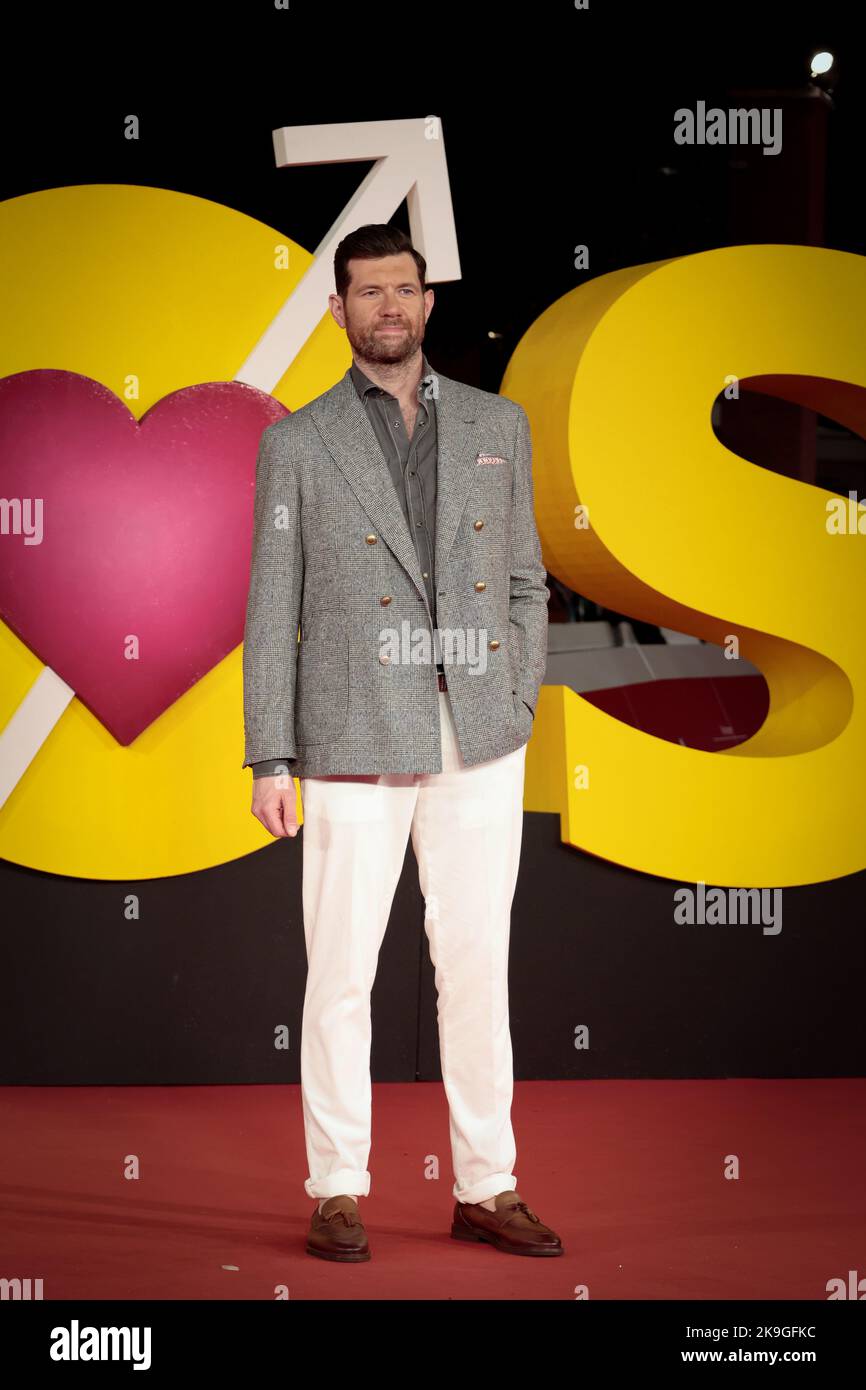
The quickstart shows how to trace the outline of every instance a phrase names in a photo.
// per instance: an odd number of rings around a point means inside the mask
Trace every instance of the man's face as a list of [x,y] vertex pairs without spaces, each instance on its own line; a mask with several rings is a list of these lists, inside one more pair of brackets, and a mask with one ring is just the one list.
[[423,341],[426,322],[433,305],[433,290],[422,293],[415,259],[408,252],[376,259],[351,259],[348,264],[351,282],[344,301],[334,294],[328,297],[334,318],[346,331],[349,342],[356,356],[371,362],[398,363],[411,357]]

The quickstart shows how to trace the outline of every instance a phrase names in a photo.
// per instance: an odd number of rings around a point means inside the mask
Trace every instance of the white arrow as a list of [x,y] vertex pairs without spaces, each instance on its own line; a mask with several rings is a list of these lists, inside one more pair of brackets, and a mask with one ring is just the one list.
[[369,223],[386,223],[407,198],[412,242],[426,260],[429,283],[461,279],[456,233],[444,145],[439,117],[279,128],[273,134],[277,167],[376,160],[359,187],[316,249],[314,260],[237,373],[236,379],[271,393],[328,310],[327,295],[334,291],[333,258],[337,245],[349,232]]

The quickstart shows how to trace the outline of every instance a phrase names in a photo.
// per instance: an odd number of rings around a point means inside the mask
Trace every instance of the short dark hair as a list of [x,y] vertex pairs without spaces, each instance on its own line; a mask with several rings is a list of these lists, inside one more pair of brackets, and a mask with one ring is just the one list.
[[351,281],[348,264],[351,259],[376,259],[391,255],[397,255],[407,252],[412,255],[416,265],[422,292],[426,290],[426,260],[413,246],[410,238],[400,229],[389,224],[368,224],[351,232],[341,241],[336,249],[334,260],[334,272],[336,292],[345,301]]

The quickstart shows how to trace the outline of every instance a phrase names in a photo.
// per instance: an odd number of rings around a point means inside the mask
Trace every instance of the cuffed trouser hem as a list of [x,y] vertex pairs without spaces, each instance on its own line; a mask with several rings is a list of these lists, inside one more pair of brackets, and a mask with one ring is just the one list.
[[461,1203],[475,1204],[493,1198],[500,1192],[516,1190],[517,1180],[513,1174],[502,1173],[491,1175],[462,1190],[456,1181],[451,1193]]
[[320,1200],[343,1194],[362,1196],[370,1195],[371,1175],[369,1171],[342,1169],[316,1180],[309,1178],[305,1180],[304,1187],[308,1197]]

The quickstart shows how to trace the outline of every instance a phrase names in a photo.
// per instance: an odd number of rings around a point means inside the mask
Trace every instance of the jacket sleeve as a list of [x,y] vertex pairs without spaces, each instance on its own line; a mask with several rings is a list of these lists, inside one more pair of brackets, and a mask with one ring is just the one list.
[[513,646],[518,696],[527,704],[534,716],[540,687],[543,682],[547,660],[548,601],[550,597],[535,518],[532,472],[532,448],[528,417],[523,407],[517,405],[518,412],[514,455],[512,543],[510,574],[510,635]]
[[257,457],[251,566],[243,645],[243,681],[245,752],[244,767],[274,760],[290,765],[297,756],[294,725],[294,714],[298,635],[304,574],[301,526],[301,499],[284,420],[264,429]]

